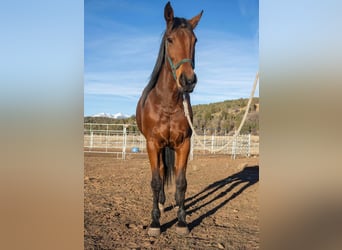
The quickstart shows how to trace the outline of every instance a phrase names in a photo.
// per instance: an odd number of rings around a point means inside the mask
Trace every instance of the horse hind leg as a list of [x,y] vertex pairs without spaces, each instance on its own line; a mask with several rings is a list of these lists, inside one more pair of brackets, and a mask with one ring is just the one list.
[[159,196],[158,207],[161,213],[165,212],[164,211],[164,206],[166,198],[165,199],[165,194],[164,187],[165,183],[162,175],[161,177],[161,188],[159,192]]

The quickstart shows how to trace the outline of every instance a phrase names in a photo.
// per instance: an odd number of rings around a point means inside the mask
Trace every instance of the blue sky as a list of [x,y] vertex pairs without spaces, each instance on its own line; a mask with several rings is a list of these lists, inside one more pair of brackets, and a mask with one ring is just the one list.
[[[156,60],[162,36],[165,29],[164,8],[167,1],[111,0],[85,0],[84,7],[85,30],[84,37],[85,58],[84,75],[84,116],[104,112],[113,114],[120,112],[130,115],[135,114],[135,107],[142,91],[148,81]],[[191,95],[192,105],[203,104],[241,98],[248,98],[259,66],[259,2],[255,0],[176,0],[171,2],[175,16],[182,17],[189,19],[204,10],[203,16],[195,31],[198,41],[196,47],[196,73],[199,80],[194,91]],[[254,96],[259,96],[258,89]]]

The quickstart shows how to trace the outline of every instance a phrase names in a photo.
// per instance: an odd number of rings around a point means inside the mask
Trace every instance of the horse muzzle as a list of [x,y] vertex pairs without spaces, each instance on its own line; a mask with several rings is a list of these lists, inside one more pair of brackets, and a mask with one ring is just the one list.
[[179,84],[180,82],[182,92],[186,92],[189,93],[193,92],[193,91],[195,87],[197,82],[197,78],[196,74],[193,74],[192,77],[188,78],[185,74],[181,74],[180,78],[179,79]]

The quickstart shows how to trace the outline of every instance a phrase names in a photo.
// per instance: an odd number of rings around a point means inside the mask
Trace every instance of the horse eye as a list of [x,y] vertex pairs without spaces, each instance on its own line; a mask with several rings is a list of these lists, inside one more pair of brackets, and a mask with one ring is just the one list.
[[168,36],[167,41],[170,43],[174,42],[173,41],[173,39],[169,37]]

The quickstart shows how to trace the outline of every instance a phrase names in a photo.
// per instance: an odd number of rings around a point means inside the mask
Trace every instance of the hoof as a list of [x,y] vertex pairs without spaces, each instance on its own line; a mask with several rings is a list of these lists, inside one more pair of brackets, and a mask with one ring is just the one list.
[[150,227],[148,230],[148,235],[151,236],[158,237],[160,234],[160,228],[156,228]]
[[189,234],[189,230],[187,226],[182,227],[178,226],[176,226],[176,233],[179,235],[185,235]]
[[161,213],[165,212],[164,211],[164,205],[160,203],[158,203],[158,206]]

